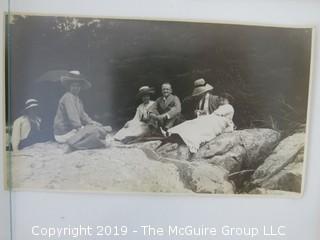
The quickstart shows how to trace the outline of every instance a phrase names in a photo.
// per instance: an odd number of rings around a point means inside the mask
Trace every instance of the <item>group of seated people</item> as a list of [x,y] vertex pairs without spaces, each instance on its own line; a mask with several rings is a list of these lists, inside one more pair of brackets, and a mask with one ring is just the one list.
[[[133,118],[124,125],[118,132],[113,135],[114,140],[127,144],[132,143],[156,136],[164,138],[170,138],[177,135],[187,146],[191,153],[196,153],[202,144],[211,140],[221,133],[233,131],[234,127],[232,119],[235,111],[230,103],[232,97],[226,93],[216,96],[211,93],[213,87],[201,78],[194,81],[194,88],[191,97],[197,100],[197,105],[194,110],[194,119],[190,120],[184,121],[181,111],[181,102],[178,96],[174,95],[171,84],[169,83],[163,83],[161,87],[162,96],[158,97],[155,101],[151,101],[151,97],[155,92],[154,88],[147,86],[141,86],[136,96],[143,102],[137,107],[136,113]],[[71,71],[61,78],[61,83],[66,89],[66,93],[60,98],[53,124],[54,136],[55,141],[68,146],[67,152],[78,150],[98,148],[106,147],[106,138],[112,131],[111,126],[105,126],[91,119],[85,111],[81,100],[79,97],[80,90],[91,88],[90,82],[83,78],[79,71]],[[26,101],[22,116],[15,120],[13,126],[11,144],[12,142],[12,150],[16,151],[40,141],[38,132],[41,124],[41,120],[38,116],[37,111],[39,104],[36,99],[30,99]]]

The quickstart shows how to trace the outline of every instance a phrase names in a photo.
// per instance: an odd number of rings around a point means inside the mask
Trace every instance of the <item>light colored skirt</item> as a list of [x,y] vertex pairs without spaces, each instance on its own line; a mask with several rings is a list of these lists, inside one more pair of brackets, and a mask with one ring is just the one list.
[[63,135],[54,135],[55,140],[59,143],[65,143],[72,137],[77,133],[77,130],[75,129],[73,129],[67,133]]
[[194,153],[198,151],[201,145],[202,144],[210,141],[220,134],[225,130],[228,125],[228,121],[226,118],[218,116],[214,114],[209,114],[211,115],[202,116],[198,118],[192,120],[186,121],[174,127],[169,129],[168,132],[172,134],[178,134],[189,148],[190,152]]
[[104,128],[104,127],[92,125],[88,125],[84,126],[78,130],[74,129],[67,133],[68,134],[60,135],[54,135],[55,139],[58,143],[67,144],[74,150],[78,150],[93,149],[97,148],[106,147],[105,139],[107,134],[107,132]]
[[141,137],[144,136],[150,132],[150,130],[148,124],[145,123],[140,121],[132,121],[127,128],[124,128],[124,127],[117,132],[114,136],[114,139],[120,141],[122,141],[127,138]]

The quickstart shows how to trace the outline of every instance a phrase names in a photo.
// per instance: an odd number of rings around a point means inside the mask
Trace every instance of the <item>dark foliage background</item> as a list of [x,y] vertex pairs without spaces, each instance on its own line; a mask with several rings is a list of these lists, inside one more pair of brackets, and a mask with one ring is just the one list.
[[[10,91],[12,111],[12,119],[18,117],[26,99],[32,97],[41,100],[41,110],[48,132],[50,132],[58,101],[64,90],[58,83],[36,83],[36,79],[47,71],[56,69],[79,70],[91,81],[93,86],[90,90],[81,93],[87,112],[97,120],[119,127],[133,115],[138,102],[135,97],[138,88],[145,84],[156,87],[157,97],[160,93],[160,84],[165,81],[172,82],[175,94],[184,99],[191,94],[194,80],[203,77],[215,87],[214,93],[229,92],[234,96],[235,115],[234,120],[238,128],[259,127],[269,127],[285,130],[291,129],[306,121],[312,33],[311,29],[301,29],[201,23],[106,19],[36,16],[14,16],[10,22],[10,35],[11,87]],[[184,112],[187,117],[192,104],[187,99],[184,103]]]

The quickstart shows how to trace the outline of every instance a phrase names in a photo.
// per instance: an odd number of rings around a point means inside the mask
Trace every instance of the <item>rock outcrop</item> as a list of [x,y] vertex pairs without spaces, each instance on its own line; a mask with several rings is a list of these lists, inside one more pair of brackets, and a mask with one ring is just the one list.
[[280,143],[269,156],[265,160],[263,164],[257,168],[252,177],[252,184],[266,189],[275,190],[289,191],[296,192],[301,192],[302,180],[304,155],[305,133],[301,133],[296,133],[284,139]]
[[176,193],[192,192],[184,186],[180,178],[178,169],[173,163],[163,163],[149,160],[141,150],[132,148],[114,148],[90,150],[78,151],[67,154],[64,154],[64,150],[61,145],[54,143],[39,143],[25,149],[13,156],[12,160],[13,188],[26,189],[47,189],[67,191],[93,191],[122,192],[178,192]]
[[227,179],[230,183],[234,184],[236,188],[240,188],[243,183],[264,160],[272,151],[279,141],[280,137],[279,132],[269,129],[246,129],[223,134],[219,136],[210,142],[202,146],[196,154],[192,155],[190,154],[188,149],[185,145],[177,143],[169,142],[162,145],[160,141],[151,142],[139,144],[136,146],[145,149],[150,149],[163,158],[179,160],[181,162],[204,163],[210,164],[211,166],[220,167],[220,171],[226,171],[228,176]]
[[245,169],[256,169],[263,161],[278,143],[280,138],[279,132],[269,129],[249,129],[245,130],[241,130],[223,134],[217,137],[208,143],[201,147],[197,153],[193,155],[190,154],[186,146],[176,143],[167,143],[159,147],[160,142],[144,143],[143,146],[148,147],[154,150],[162,156],[174,159],[190,161],[206,162],[215,165],[221,166],[231,173]]
[[[160,142],[156,141],[140,145],[140,147],[144,152],[149,159],[155,161],[174,164],[177,168],[180,176],[180,180],[183,182],[185,187],[197,193],[206,193],[229,194],[234,194],[234,187],[232,183],[228,181],[228,176],[229,172],[223,168],[219,166],[214,166],[205,162],[192,162],[179,160],[162,156],[152,149],[151,150],[150,146],[159,146]],[[163,173],[164,175],[167,173]]]
[[305,133],[298,133],[288,137],[280,142],[280,143],[274,150],[271,154],[258,169],[254,173],[253,177],[256,181],[270,177],[278,172],[290,163],[294,161],[296,157],[300,150],[304,147],[305,139]]
[[305,134],[302,132],[296,133],[280,141],[280,134],[276,131],[269,129],[246,129],[223,134],[201,147],[197,153],[191,155],[186,146],[180,142],[163,142],[159,140],[125,145],[113,142],[107,149],[85,150],[65,154],[64,146],[51,142],[35,144],[13,155],[12,162],[12,183],[14,189],[45,189],[75,191],[139,192],[205,193],[229,194],[238,193],[261,194],[274,194],[297,193],[301,192],[304,154]]
[[287,166],[283,168],[280,172],[264,182],[262,182],[261,187],[272,190],[292,191],[293,192],[301,192],[302,180],[303,167],[303,163],[299,162],[299,163],[294,162],[292,163],[291,163]]
[[157,192],[190,193],[194,192],[201,193],[233,193],[233,185],[226,180],[228,172],[220,167],[212,166],[206,163],[193,163],[177,161],[176,162],[169,159],[163,159],[160,161],[155,161],[147,156],[142,150],[135,147],[115,146],[105,149],[77,151],[65,155],[63,146],[56,143],[48,142],[36,144],[27,148],[12,156],[12,187],[15,189],[46,189],[68,191],[96,191],[119,192]]

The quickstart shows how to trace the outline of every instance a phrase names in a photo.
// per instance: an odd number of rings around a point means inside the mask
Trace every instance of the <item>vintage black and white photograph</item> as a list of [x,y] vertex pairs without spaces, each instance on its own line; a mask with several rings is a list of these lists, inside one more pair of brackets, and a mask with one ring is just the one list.
[[15,190],[146,193],[201,194],[246,194],[298,196],[303,193],[306,158],[309,87],[311,81],[312,27],[300,27],[246,25],[238,23],[218,23],[140,19],[119,19],[98,17],[48,16],[15,14],[7,17],[6,34],[6,105],[7,173],[9,187]]

